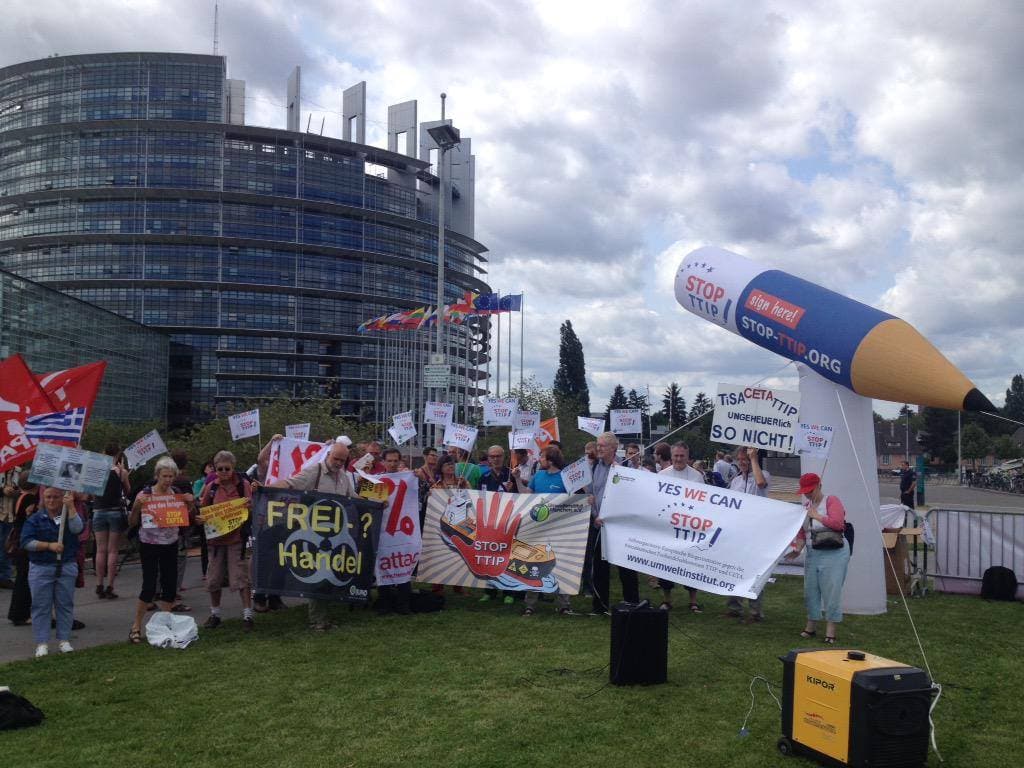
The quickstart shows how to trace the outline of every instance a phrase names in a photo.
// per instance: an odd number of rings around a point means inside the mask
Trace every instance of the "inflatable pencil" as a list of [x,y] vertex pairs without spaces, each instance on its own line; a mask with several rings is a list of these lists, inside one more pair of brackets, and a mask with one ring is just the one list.
[[995,407],[968,379],[912,326],[896,317],[785,272],[767,269],[737,254],[715,247],[702,247],[688,254],[680,265],[675,280],[675,298],[687,310],[780,355],[805,364],[824,377],[869,398],[959,410],[995,411]]

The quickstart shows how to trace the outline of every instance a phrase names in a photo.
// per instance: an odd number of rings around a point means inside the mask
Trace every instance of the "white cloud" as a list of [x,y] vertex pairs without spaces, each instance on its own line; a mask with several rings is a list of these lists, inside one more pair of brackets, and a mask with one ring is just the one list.
[[[477,153],[477,235],[490,249],[492,285],[529,294],[527,368],[549,383],[556,367],[558,324],[571,317],[584,344],[595,409],[618,382],[629,387],[679,380],[691,395],[716,383],[768,376],[784,362],[682,312],[673,303],[670,277],[681,255],[704,243],[729,247],[900,315],[916,325],[997,402],[1013,374],[1024,369],[1019,314],[1022,281],[1024,116],[1018,78],[1024,67],[1024,15],[1014,3],[752,2],[633,3],[489,1],[432,3],[428,13],[398,1],[221,2],[221,46],[233,76],[247,80],[248,122],[283,127],[285,80],[294,64],[303,65],[304,115],[338,136],[341,89],[367,80],[370,141],[382,142],[387,105],[416,97],[421,121],[438,117],[438,93],[448,92],[448,110]],[[136,3],[44,1],[8,7],[0,36],[5,65],[46,55],[113,50],[212,51],[212,4],[198,0]]]

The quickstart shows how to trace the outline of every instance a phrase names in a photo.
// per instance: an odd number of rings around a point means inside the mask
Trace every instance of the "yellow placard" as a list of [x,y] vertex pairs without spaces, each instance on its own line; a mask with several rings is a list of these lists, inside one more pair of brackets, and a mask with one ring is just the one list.
[[200,508],[200,514],[203,518],[204,526],[207,539],[213,539],[227,534],[241,527],[249,517],[250,500],[246,498],[237,498],[228,501]]

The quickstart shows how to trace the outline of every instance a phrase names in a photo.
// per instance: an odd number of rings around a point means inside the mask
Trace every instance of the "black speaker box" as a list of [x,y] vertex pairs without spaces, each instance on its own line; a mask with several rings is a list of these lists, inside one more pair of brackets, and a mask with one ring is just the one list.
[[667,682],[668,622],[668,613],[651,607],[646,603],[635,604],[622,602],[613,607],[611,619],[610,682],[615,685],[656,684]]

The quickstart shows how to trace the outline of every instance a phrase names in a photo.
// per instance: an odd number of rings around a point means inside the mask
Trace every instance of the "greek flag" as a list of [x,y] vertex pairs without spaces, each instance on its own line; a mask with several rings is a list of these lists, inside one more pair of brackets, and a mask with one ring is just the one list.
[[79,443],[84,426],[87,408],[76,408],[70,410],[41,414],[27,417],[25,424],[25,432],[27,437],[34,441],[45,441]]

